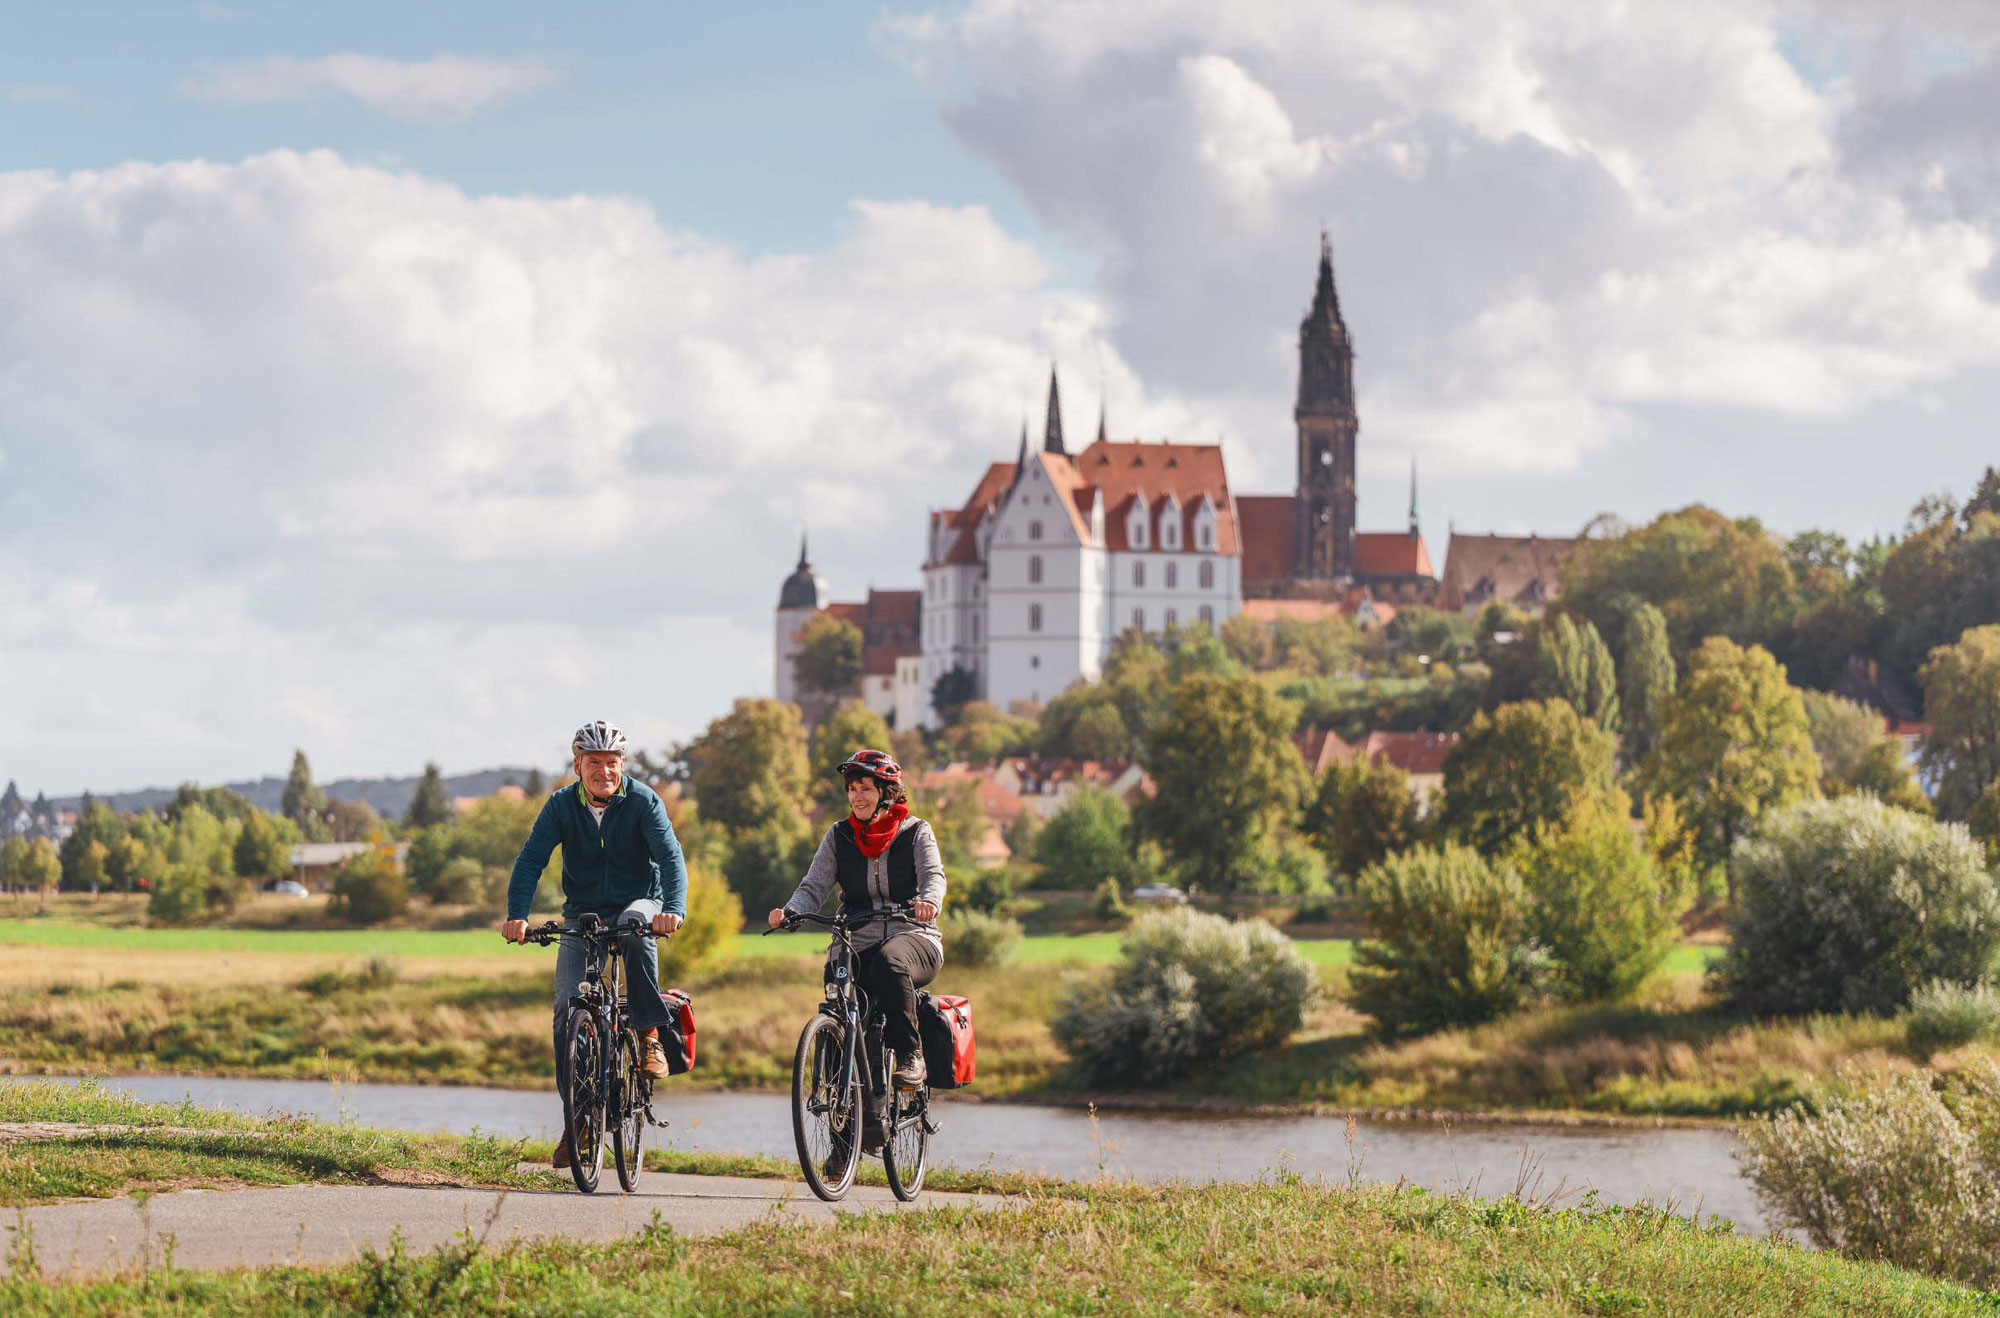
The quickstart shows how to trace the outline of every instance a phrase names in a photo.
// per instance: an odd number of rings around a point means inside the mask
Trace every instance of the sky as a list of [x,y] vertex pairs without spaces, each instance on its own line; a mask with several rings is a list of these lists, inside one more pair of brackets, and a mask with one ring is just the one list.
[[1450,528],[1568,535],[1602,512],[1636,523],[1697,501],[1792,532],[1893,535],[1919,497],[1967,489],[2000,454],[2000,9],[1979,0],[1692,0],[1672,6],[1493,0],[1424,3],[1129,0],[887,5],[200,5],[80,3],[13,14],[0,56],[0,761],[0,775],[53,795],[282,774],[299,746],[322,778],[557,762],[576,723],[610,716],[650,748],[693,735],[739,696],[770,693],[772,609],[804,528],[836,598],[918,583],[926,510],[954,504],[1039,414],[1053,363],[1074,435],[1106,412],[1112,437],[1223,443],[1238,493],[1288,488],[1297,338],[1324,224],[1358,358],[1362,529],[1400,528],[1416,463],[1424,534],[1440,562]]

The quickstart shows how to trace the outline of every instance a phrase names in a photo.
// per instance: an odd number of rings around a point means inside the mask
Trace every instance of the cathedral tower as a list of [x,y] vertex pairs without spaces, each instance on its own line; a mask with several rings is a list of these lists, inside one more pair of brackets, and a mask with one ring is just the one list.
[[1322,231],[1317,283],[1312,307],[1300,328],[1300,369],[1296,411],[1298,457],[1294,547],[1295,579],[1345,579],[1355,574],[1357,416],[1353,388],[1353,349],[1338,305],[1328,236]]

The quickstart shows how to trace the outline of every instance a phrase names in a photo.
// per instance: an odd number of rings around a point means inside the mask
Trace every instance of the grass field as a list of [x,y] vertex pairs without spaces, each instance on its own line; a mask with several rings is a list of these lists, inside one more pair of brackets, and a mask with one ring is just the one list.
[[[171,952],[218,953],[324,958],[391,956],[429,962],[475,957],[495,973],[539,959],[552,961],[554,949],[506,946],[491,930],[289,930],[218,928],[129,928],[16,919],[0,920],[0,945],[95,950],[113,954]],[[1114,933],[1063,934],[1024,937],[1015,959],[1020,962],[1110,964],[1119,956],[1119,935]],[[767,936],[745,932],[735,938],[738,957],[782,958],[815,956],[824,945],[823,935],[797,933]],[[1317,966],[1344,966],[1352,961],[1353,941],[1345,939],[1307,939],[1296,943],[1303,956]],[[1697,971],[1720,953],[1716,946],[1682,945],[1671,954],[1666,968],[1671,971]],[[23,982],[26,977],[0,969],[0,982]]]

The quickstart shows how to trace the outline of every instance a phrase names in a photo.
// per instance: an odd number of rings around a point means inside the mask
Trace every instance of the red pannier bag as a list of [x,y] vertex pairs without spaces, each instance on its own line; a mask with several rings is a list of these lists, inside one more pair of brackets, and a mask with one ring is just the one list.
[[690,995],[682,989],[664,989],[662,996],[671,1014],[670,1021],[659,1029],[659,1039],[667,1060],[669,1075],[685,1074],[694,1065],[696,1054],[696,1024]]
[[953,1089],[971,1083],[975,1070],[975,1042],[970,1001],[964,997],[920,992],[918,996],[918,1018],[930,1088]]

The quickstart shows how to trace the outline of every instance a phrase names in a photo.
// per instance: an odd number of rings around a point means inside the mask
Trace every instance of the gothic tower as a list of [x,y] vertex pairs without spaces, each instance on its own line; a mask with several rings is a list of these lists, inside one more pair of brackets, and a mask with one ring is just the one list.
[[1353,576],[1356,514],[1355,474],[1358,421],[1353,392],[1353,349],[1339,309],[1332,268],[1330,242],[1323,230],[1313,306],[1300,326],[1300,371],[1296,412],[1298,455],[1294,565],[1294,579],[1343,579]]

